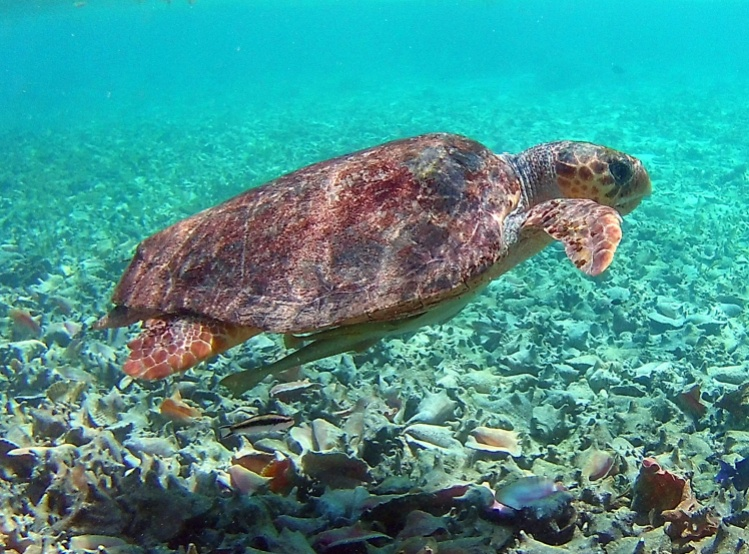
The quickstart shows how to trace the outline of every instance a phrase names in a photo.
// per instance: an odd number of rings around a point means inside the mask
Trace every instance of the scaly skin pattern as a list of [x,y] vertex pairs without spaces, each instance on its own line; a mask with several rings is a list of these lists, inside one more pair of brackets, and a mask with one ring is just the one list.
[[601,205],[591,200],[552,199],[533,208],[525,222],[529,226],[538,226],[554,239],[558,240],[564,244],[566,254],[578,269],[591,276],[599,275],[611,264],[616,249],[622,237],[621,226],[621,217],[617,211],[610,207]]
[[530,209],[541,202],[556,198],[576,198],[592,200],[599,204],[613,207],[622,215],[630,213],[651,190],[649,177],[640,161],[633,157],[610,148],[590,143],[571,141],[559,141],[535,146],[515,156],[510,156],[508,160],[522,176],[523,205],[521,209]]
[[122,369],[127,375],[148,380],[160,379],[177,372],[186,370],[211,356],[224,351],[249,339],[254,333],[248,328],[229,325],[213,320],[203,318],[187,317],[171,318],[146,319],[140,335],[129,343],[130,354]]
[[560,240],[573,264],[591,276],[608,268],[621,237],[620,215],[630,212],[650,191],[650,179],[639,161],[621,152],[588,143],[563,141],[539,145],[516,155],[496,155],[475,141],[457,135],[431,134],[397,141],[308,166],[183,220],[143,241],[114,293],[115,309],[96,324],[97,328],[116,327],[146,319],[143,334],[130,344],[131,354],[124,367],[128,374],[153,380],[183,370],[260,332],[304,333],[379,321],[399,321],[475,291],[546,246],[553,239]]

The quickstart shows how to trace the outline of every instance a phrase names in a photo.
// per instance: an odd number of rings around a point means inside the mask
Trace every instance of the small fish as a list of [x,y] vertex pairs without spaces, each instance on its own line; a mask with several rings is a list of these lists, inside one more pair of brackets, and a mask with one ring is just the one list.
[[315,383],[313,383],[307,379],[304,380],[282,383],[275,385],[270,389],[269,394],[271,397],[282,396],[289,393],[298,392],[307,388],[319,386]]
[[522,477],[496,491],[495,496],[496,502],[501,505],[516,510],[531,507],[561,492],[567,492],[563,484],[548,478],[533,475],[533,476]]
[[235,424],[219,427],[219,435],[222,440],[230,436],[237,435],[256,435],[284,430],[291,427],[296,423],[292,417],[276,414],[263,414],[251,417],[248,419]]

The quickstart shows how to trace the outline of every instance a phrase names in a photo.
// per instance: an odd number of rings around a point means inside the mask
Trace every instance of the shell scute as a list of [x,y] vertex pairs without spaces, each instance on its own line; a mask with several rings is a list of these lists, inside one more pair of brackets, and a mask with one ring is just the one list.
[[461,292],[505,253],[502,222],[519,198],[519,181],[505,162],[479,143],[456,135],[434,134],[397,141],[307,167],[249,191],[173,225],[142,242],[114,294],[114,303],[145,313],[196,314],[238,325],[251,326],[271,332],[303,332],[372,319],[383,320],[407,316]]

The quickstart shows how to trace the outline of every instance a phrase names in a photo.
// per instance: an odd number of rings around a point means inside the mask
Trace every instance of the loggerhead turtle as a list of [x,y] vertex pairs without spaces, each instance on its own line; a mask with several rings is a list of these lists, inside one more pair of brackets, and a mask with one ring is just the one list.
[[129,343],[130,354],[122,369],[130,376],[156,380],[187,369],[262,332],[284,333],[288,346],[302,345],[299,349],[265,368],[234,373],[221,382],[238,395],[269,374],[347,351],[363,349],[384,337],[450,319],[492,280],[545,247],[554,239],[561,241],[570,260],[587,275],[596,275],[608,268],[621,237],[621,215],[632,211],[651,190],[650,179],[640,161],[626,154],[586,142],[561,141],[538,145],[515,155],[494,153],[479,143],[462,136],[439,133],[398,140],[302,168],[181,221],[142,241],[116,289],[111,312],[96,323],[95,328],[121,327],[143,320],[143,332]]

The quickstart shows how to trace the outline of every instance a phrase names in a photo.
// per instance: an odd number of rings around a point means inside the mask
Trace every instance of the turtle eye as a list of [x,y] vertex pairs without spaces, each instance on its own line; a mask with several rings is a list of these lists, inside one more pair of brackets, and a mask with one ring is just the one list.
[[621,159],[613,160],[609,165],[609,171],[619,185],[620,184],[628,181],[632,176],[633,170],[630,164],[626,161]]

